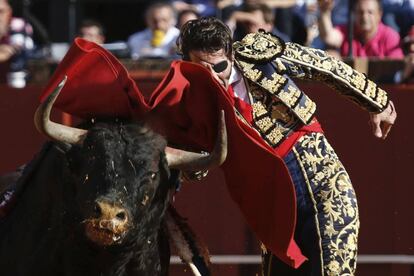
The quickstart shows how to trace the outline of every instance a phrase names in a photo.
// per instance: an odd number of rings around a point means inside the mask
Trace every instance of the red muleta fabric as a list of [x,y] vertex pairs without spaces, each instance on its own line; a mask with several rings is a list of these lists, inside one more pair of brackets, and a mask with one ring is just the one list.
[[[238,120],[235,114],[228,94],[206,69],[197,64],[174,60],[170,70],[146,101],[126,70],[114,56],[96,44],[77,38],[66,56],[59,65],[40,99],[45,99],[62,79],[65,75],[69,76],[67,82],[55,104],[58,109],[81,118],[110,117],[116,116],[125,117],[131,116],[147,122],[158,132],[167,137],[169,143],[209,151],[213,148],[217,131],[220,110],[224,110],[228,135],[228,156],[222,167],[230,194],[240,208],[248,224],[268,249],[286,263],[293,267],[298,267],[306,260],[293,238],[296,216],[296,206],[294,188],[287,169],[284,163],[251,127]],[[251,164],[251,159],[255,160],[255,168]]]

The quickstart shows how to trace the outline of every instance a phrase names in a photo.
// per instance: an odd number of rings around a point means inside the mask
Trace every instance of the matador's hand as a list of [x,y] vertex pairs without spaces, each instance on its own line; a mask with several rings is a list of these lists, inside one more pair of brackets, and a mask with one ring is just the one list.
[[397,114],[395,110],[394,104],[390,101],[389,104],[385,110],[380,113],[375,114],[373,113],[370,114],[370,122],[373,128],[374,135],[379,138],[385,139],[390,131],[392,126],[396,120]]

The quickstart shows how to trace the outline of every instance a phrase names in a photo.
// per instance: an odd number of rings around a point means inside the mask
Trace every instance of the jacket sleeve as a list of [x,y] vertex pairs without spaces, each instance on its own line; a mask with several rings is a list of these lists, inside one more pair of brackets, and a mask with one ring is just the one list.
[[370,112],[382,112],[387,106],[389,101],[387,93],[366,77],[366,75],[353,69],[348,65],[326,54],[324,51],[306,47],[293,43],[286,43],[283,54],[276,58],[274,62],[281,72],[285,73],[291,77],[296,78],[323,82]]

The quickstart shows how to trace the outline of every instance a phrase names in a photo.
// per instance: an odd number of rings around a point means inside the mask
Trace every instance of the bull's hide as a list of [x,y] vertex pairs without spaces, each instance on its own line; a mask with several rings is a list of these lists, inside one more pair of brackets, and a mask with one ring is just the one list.
[[98,123],[93,125],[82,145],[69,146],[49,143],[26,168],[17,186],[22,188],[15,207],[0,223],[0,267],[2,276],[35,275],[166,275],[169,259],[169,248],[164,238],[163,219],[172,182],[164,154],[165,140],[142,126],[117,122],[115,123]]

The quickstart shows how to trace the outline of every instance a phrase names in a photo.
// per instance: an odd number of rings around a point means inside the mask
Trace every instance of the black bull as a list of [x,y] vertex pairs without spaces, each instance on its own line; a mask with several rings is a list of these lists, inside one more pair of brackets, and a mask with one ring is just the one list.
[[[12,211],[0,221],[0,261],[1,275],[167,275],[170,255],[164,214],[168,205],[169,195],[177,180],[177,176],[171,177],[170,167],[194,170],[213,166],[224,161],[222,155],[219,159],[214,153],[210,157],[200,156],[192,153],[188,156],[176,158],[178,162],[174,161],[163,138],[145,127],[135,124],[118,122],[112,123],[94,123],[88,131],[77,129],[78,133],[67,140],[59,138],[68,130],[49,130],[51,123],[54,129],[56,124],[48,120],[53,98],[45,116],[39,115],[45,124],[37,127],[56,142],[49,142],[32,162],[27,165],[17,184],[17,202]],[[200,163],[194,162],[194,157],[198,158]],[[73,137],[82,137],[76,142]],[[62,86],[55,94],[56,98]]]
[[[53,146],[48,146],[34,162],[40,164],[29,164],[27,168],[30,179],[11,214],[5,218],[0,227],[0,265],[3,275],[159,275],[164,273],[168,263],[168,246],[159,251],[163,234],[161,224],[167,204],[170,187],[169,174],[164,152],[165,141],[152,132],[140,133],[140,127],[116,125],[96,126],[90,131],[82,147],[75,146],[65,153]],[[162,266],[160,252],[165,252],[164,262]],[[31,172],[31,166],[36,166],[35,170]]]

